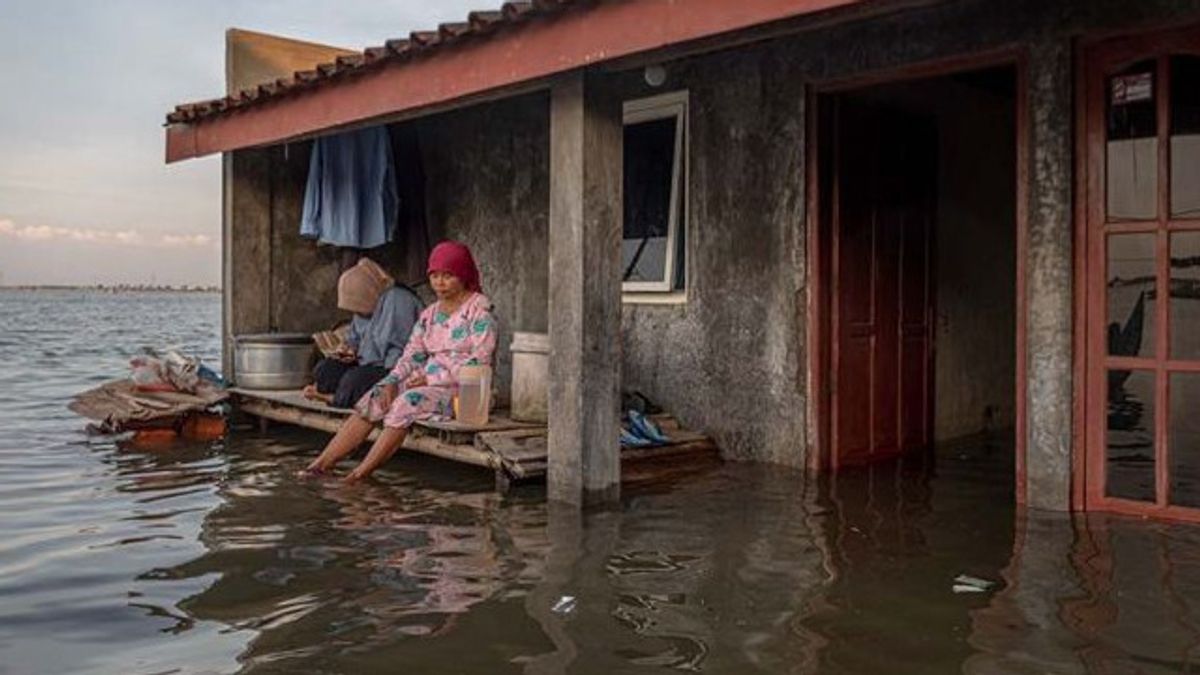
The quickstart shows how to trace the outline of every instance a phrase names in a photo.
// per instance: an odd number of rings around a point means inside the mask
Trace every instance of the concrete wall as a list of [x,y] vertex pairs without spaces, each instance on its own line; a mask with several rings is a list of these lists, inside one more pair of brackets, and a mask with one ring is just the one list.
[[668,81],[660,89],[648,89],[637,72],[623,80],[626,99],[686,88],[690,95],[689,144],[690,180],[687,191],[687,303],[678,305],[626,304],[623,318],[624,388],[639,390],[680,418],[684,425],[714,434],[726,457],[801,465],[805,446],[804,349],[804,84],[777,53],[730,52],[670,66]]
[[285,37],[232,28],[226,31],[226,53],[225,57],[226,93],[232,95],[251,87],[285,77],[291,77],[295,71],[314,69],[318,63],[334,61],[338,56],[357,53],[341,48],[291,39]]

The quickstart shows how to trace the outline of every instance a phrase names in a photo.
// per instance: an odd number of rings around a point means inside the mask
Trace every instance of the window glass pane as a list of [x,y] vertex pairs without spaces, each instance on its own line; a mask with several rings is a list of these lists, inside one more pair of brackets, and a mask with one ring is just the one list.
[[1155,447],[1154,372],[1148,371],[1110,370],[1108,374],[1108,399],[1105,496],[1141,501],[1155,501]]
[[1170,407],[1168,460],[1169,464],[1169,502],[1175,505],[1200,508],[1200,413],[1200,373],[1173,373],[1170,377]]
[[623,281],[665,282],[671,202],[672,177],[675,170],[675,142],[677,117],[626,125],[624,131],[624,231],[622,247]]
[[1171,215],[1178,218],[1200,218],[1200,56],[1184,55],[1171,57],[1171,95],[1170,102],[1171,130],[1170,148],[1171,158]]
[[1127,357],[1153,357],[1155,344],[1155,284],[1156,280],[1155,257],[1155,233],[1111,235],[1108,239],[1107,280],[1107,345],[1109,355]]
[[1171,356],[1176,359],[1200,360],[1200,232],[1176,232],[1171,235],[1170,290]]
[[1155,62],[1149,59],[1108,78],[1107,105],[1107,212],[1110,220],[1137,220],[1154,219],[1157,214],[1158,176],[1157,133]]

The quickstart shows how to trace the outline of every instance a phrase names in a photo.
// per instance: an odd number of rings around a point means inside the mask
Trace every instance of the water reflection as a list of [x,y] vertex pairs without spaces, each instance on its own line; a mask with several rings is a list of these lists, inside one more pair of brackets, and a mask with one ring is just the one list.
[[[774,467],[729,465],[655,493],[629,493],[618,509],[583,514],[543,503],[537,490],[505,501],[492,493],[490,476],[424,459],[405,456],[384,470],[378,482],[349,490],[332,483],[302,483],[290,478],[312,448],[312,436],[274,432],[271,438],[236,435],[221,449],[184,448],[156,454],[121,452],[102,454],[116,478],[114,493],[138,495],[140,508],[127,516],[136,533],[109,542],[118,552],[165,544],[180,531],[168,526],[208,500],[197,525],[199,552],[142,568],[124,604],[171,639],[211,641],[214,632],[241,645],[233,667],[256,672],[409,670],[413,672],[664,673],[1176,672],[1189,666],[1200,643],[1200,621],[1192,605],[1200,595],[1200,528],[1115,518],[1018,513],[1013,506],[1011,445],[979,443],[816,480]],[[955,593],[951,588],[960,573],[996,582],[986,593]],[[167,658],[155,663],[186,668],[188,661]],[[156,586],[179,593],[168,601]]]
[[[856,471],[824,482],[769,467],[729,466],[660,494],[632,495],[616,510],[584,514],[541,503],[539,493],[505,502],[491,493],[487,477],[410,457],[388,470],[380,483],[355,490],[290,481],[287,469],[302,458],[279,453],[267,461],[248,450],[216,488],[221,501],[202,521],[203,556],[145,573],[147,579],[208,579],[202,590],[154,614],[180,631],[193,622],[218,622],[248,638],[239,662],[250,671],[376,668],[402,663],[418,672],[822,672],[1173,672],[1188,663],[1200,640],[1191,603],[1200,582],[1200,533],[1193,528],[1100,517],[1018,516],[1012,506],[1010,447],[979,445]],[[990,593],[955,595],[952,579],[962,573],[998,582]],[[194,482],[183,475],[168,490]]]
[[[225,445],[173,445],[146,452],[84,437],[64,405],[69,394],[124,368],[130,334],[156,344],[185,344],[215,357],[219,300],[147,295],[105,297],[0,293],[0,317],[13,327],[0,346],[7,363],[26,363],[21,347],[35,340],[46,355],[35,377],[18,367],[0,375],[0,445],[0,647],[0,672],[363,672],[402,670],[423,673],[862,673],[1164,673],[1190,669],[1200,642],[1200,528],[1129,519],[1018,514],[1013,507],[1011,444],[974,444],[818,481],[774,467],[729,465],[650,492],[629,492],[618,510],[583,515],[544,505],[537,491],[506,501],[493,496],[491,477],[434,461],[402,456],[374,484],[353,490],[297,482],[290,476],[321,443],[321,437],[275,429],[269,437],[237,432]],[[1122,428],[1122,462],[1149,443],[1150,392],[1133,374],[1121,380],[1110,422]],[[951,588],[959,573],[997,582],[989,592],[957,594]],[[1187,382],[1172,383],[1171,406],[1185,406]],[[1170,425],[1172,448],[1193,429]]]
[[1040,515],[1030,518],[1019,531],[1019,539],[1005,576],[1008,586],[985,608],[973,613],[972,645],[982,652],[967,661],[967,672],[1160,673],[1190,672],[1200,646],[1200,622],[1194,606],[1200,586],[1200,559],[1197,555],[1200,538],[1194,527],[1156,523],[1100,514],[1073,516]]

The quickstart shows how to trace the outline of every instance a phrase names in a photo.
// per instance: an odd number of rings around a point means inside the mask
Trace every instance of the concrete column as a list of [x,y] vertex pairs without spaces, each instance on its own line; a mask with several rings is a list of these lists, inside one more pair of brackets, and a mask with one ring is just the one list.
[[271,217],[270,150],[247,149],[225,154],[223,161],[224,196],[223,201],[223,328],[226,338],[223,362],[226,377],[237,377],[232,367],[232,335],[262,332],[270,330],[271,286]]
[[221,331],[222,339],[222,374],[232,382],[234,371],[233,319],[231,294],[233,284],[232,265],[232,196],[234,187],[233,172],[233,154],[225,151],[222,155],[222,239],[221,243],[222,271],[221,281],[222,287]]
[[1071,492],[1073,311],[1072,118],[1072,67],[1070,43],[1067,39],[1044,38],[1032,44],[1029,63],[1030,149],[1027,255],[1027,407],[1026,504],[1034,509],[1069,510]]
[[550,133],[549,282],[550,383],[548,453],[548,495],[551,500],[579,504],[617,499],[620,479],[619,433],[620,341],[620,241],[622,229],[622,157],[623,127],[619,101],[598,91],[593,80],[582,73],[574,73],[554,85],[551,96]]

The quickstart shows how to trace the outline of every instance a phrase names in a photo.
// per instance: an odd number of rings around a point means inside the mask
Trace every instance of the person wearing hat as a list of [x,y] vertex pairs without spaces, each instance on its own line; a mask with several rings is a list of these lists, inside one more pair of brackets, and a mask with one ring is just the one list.
[[390,458],[401,446],[411,426],[420,420],[452,417],[453,400],[458,391],[459,375],[464,366],[492,366],[497,340],[497,332],[490,301],[482,292],[479,272],[467,245],[447,240],[437,245],[429,256],[428,279],[438,300],[422,312],[403,354],[392,370],[363,396],[320,455],[301,474],[305,476],[318,476],[327,473],[343,458],[355,451],[367,438],[376,424],[382,424],[382,431],[361,463],[344,478],[351,483],[366,477]]
[[363,258],[341,275],[338,282],[338,308],[354,313],[343,347],[336,355],[322,359],[314,369],[314,383],[304,389],[305,397],[323,401],[337,408],[350,408],[395,366],[407,345],[411,332],[423,308],[422,302],[411,289],[399,284],[376,263],[368,258]]

